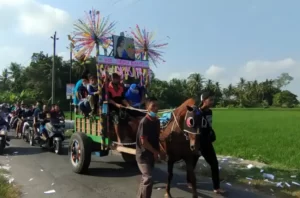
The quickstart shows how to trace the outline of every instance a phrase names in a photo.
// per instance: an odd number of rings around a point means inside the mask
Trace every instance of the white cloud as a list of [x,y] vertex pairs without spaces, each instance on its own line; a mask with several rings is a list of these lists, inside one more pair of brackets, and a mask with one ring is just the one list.
[[225,70],[225,68],[214,65],[212,65],[205,71],[205,75],[208,79],[209,78],[213,80],[216,80],[224,74]]
[[11,60],[19,61],[21,60],[25,61],[25,50],[23,48],[11,46],[1,46],[0,49],[0,58],[2,63],[0,69],[2,69],[10,64]]
[[35,0],[0,0],[0,23],[5,25],[8,28],[12,28],[12,24],[17,24],[18,26],[16,30],[23,33],[27,35],[47,35],[54,33],[55,30],[62,30],[71,25],[71,18],[69,14],[65,11],[61,9],[53,7],[49,5],[40,3]]
[[274,61],[265,61],[261,60],[251,61],[247,62],[241,69],[240,71],[242,72],[245,77],[253,79],[258,79],[271,77],[275,75],[277,75],[283,72],[293,71],[293,70],[297,69],[297,61],[296,61],[291,58],[286,58],[286,59]]

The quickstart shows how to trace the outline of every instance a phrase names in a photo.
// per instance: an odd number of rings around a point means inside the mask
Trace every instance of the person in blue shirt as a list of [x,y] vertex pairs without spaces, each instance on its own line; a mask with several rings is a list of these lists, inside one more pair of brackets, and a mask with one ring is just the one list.
[[92,111],[91,113],[92,115],[96,115],[97,113],[97,109],[98,105],[97,105],[99,101],[99,97],[100,91],[98,89],[97,77],[95,75],[91,75],[89,78],[89,85],[87,86],[88,94],[88,98],[90,106]]
[[136,84],[131,84],[130,87],[125,94],[125,97],[128,102],[129,102],[132,107],[139,108],[143,105],[144,101],[144,92],[142,88]]
[[88,116],[88,114],[89,114],[91,110],[90,109],[90,105],[88,99],[88,94],[87,85],[83,85],[85,84],[81,85],[78,89],[78,93],[77,91],[79,101],[78,106],[81,112],[86,116]]
[[73,103],[75,106],[75,112],[76,114],[76,109],[80,101],[79,98],[79,90],[81,86],[87,87],[88,83],[88,79],[87,72],[84,72],[81,77],[81,78],[76,84],[73,91]]

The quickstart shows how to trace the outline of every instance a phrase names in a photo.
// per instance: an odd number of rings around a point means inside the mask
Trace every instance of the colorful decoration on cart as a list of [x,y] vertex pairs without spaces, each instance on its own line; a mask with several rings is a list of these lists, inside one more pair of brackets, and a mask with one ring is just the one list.
[[165,62],[162,57],[163,52],[158,49],[160,49],[168,45],[168,43],[166,43],[158,44],[154,39],[154,32],[149,32],[145,29],[141,30],[139,26],[137,25],[135,29],[131,31],[132,34],[135,41],[135,49],[137,57],[138,58],[142,60],[150,60],[155,66],[160,62]]
[[99,11],[93,9],[88,12],[84,12],[86,13],[85,21],[80,19],[74,25],[74,33],[73,31],[74,36],[71,40],[74,45],[74,53],[76,58],[81,61],[85,61],[90,55],[92,51],[96,48],[96,55],[99,56],[99,45],[105,50],[111,46],[112,42],[111,38],[113,29],[114,29],[116,22],[109,22],[109,18],[103,17],[101,16]]
[[100,67],[100,71],[101,75],[99,76],[105,76],[107,72],[109,74],[115,73],[119,74],[121,78],[126,80],[129,78],[127,77],[139,78],[143,78],[149,74],[149,69],[132,67],[128,66],[119,66],[107,65],[101,64]]

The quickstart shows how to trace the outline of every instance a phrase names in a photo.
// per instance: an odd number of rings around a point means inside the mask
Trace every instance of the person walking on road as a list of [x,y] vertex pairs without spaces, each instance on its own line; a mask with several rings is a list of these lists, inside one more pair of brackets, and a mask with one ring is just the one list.
[[200,135],[200,151],[202,155],[211,168],[211,170],[214,192],[218,194],[222,194],[226,192],[220,188],[219,169],[218,161],[217,158],[213,143],[216,139],[215,133],[212,127],[212,111],[210,108],[213,106],[214,102],[214,96],[212,93],[206,92],[201,95],[201,100],[200,109],[202,113],[205,120],[206,126],[202,126],[203,130],[203,131]]
[[147,106],[148,113],[140,122],[137,133],[136,148],[136,160],[138,164],[139,169],[142,175],[141,181],[137,195],[137,198],[151,198],[153,184],[152,177],[152,173],[154,166],[155,162],[159,157],[159,151],[160,145],[159,147],[160,124],[158,117],[157,119],[158,106],[157,99],[153,98],[149,98]]

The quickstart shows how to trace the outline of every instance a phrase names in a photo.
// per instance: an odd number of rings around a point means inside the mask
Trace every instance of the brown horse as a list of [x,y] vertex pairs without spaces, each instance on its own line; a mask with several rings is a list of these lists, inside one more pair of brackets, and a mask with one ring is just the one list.
[[[170,190],[170,186],[173,175],[173,169],[174,163],[179,161],[184,160],[186,164],[187,178],[188,181],[191,185],[193,194],[193,198],[197,197],[196,183],[196,179],[194,169],[199,157],[198,150],[199,152],[199,145],[197,141],[197,135],[199,135],[199,119],[196,114],[197,110],[194,99],[187,99],[182,105],[175,109],[172,113],[172,117],[168,123],[165,127],[161,129],[160,139],[161,149],[163,151],[167,154],[168,158],[167,165],[168,163],[168,178],[165,197],[171,198]],[[141,118],[142,117],[138,116],[131,120],[126,124],[122,126],[122,133],[127,133],[127,138],[131,139],[134,143],[136,136],[136,132]]]
[[[198,150],[199,152],[199,145],[197,141],[200,127],[198,121],[196,121],[200,119],[196,116],[197,108],[194,107],[195,103],[195,99],[188,99],[180,106],[173,111],[171,119],[165,128],[161,130],[160,141],[161,141],[162,149],[167,153],[168,159],[167,163],[168,165],[168,178],[165,197],[171,198],[170,189],[173,176],[173,169],[175,162],[182,160],[186,163],[187,178],[190,183],[192,188],[193,198],[197,198],[196,181],[196,177],[194,171],[195,165],[199,157]],[[186,130],[186,122],[190,122],[192,130]]]

